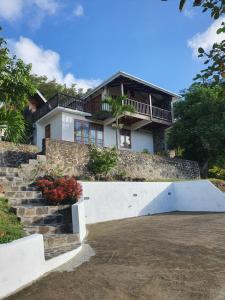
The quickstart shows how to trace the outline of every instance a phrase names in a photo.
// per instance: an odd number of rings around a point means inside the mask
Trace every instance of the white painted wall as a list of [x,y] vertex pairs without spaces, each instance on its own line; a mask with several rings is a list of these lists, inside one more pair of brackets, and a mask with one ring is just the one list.
[[12,242],[0,245],[0,299],[1,299],[13,293],[27,285],[31,283],[46,273],[56,268],[65,263],[72,258],[81,250],[82,246],[63,254],[46,261],[44,255],[44,247],[43,236],[40,234],[35,234],[30,236],[25,237]]
[[45,126],[49,124],[51,125],[51,138],[53,139],[57,139],[61,140],[62,138],[62,114],[63,113],[59,112],[53,116],[49,118],[46,118],[42,121],[36,122],[36,139],[37,145],[40,150],[42,149],[42,141],[44,137],[45,139]]
[[222,192],[217,188],[208,180],[198,180],[196,181],[174,182],[175,192],[175,206],[177,211],[202,211],[221,212],[225,212],[225,193]]
[[82,182],[83,190],[83,194],[85,206],[85,216],[87,224],[131,217],[135,217],[149,214],[165,212],[174,210],[174,193],[172,184],[167,182],[150,183],[140,182]]
[[86,223],[89,224],[106,221],[159,213],[177,211],[194,211],[198,212],[202,211],[221,212],[225,212],[225,193],[223,193],[207,180],[196,180],[198,181],[175,182],[82,182],[85,211],[85,215]]
[[[131,133],[131,149],[127,149],[127,150],[137,152],[141,152],[145,149],[147,149],[150,153],[154,153],[153,146],[153,137],[152,133],[149,133],[145,131],[139,130],[132,130]],[[112,147],[116,146],[116,130],[110,126],[104,126],[104,143],[105,147]]]
[[104,146],[107,147],[115,147],[116,145],[116,130],[110,126],[104,126]]
[[9,243],[0,245],[0,298],[4,297],[36,279],[44,273],[45,269],[44,247],[42,235],[36,234]]
[[85,208],[84,201],[80,201],[72,205],[72,217],[73,229],[73,233],[78,233],[80,238],[81,243],[82,242],[86,235],[86,231],[85,214]]
[[132,131],[131,133],[131,137],[132,149],[130,150],[137,152],[141,152],[145,149],[147,149],[150,153],[154,153],[153,144],[153,137],[152,133],[149,133],[145,131],[141,131]]

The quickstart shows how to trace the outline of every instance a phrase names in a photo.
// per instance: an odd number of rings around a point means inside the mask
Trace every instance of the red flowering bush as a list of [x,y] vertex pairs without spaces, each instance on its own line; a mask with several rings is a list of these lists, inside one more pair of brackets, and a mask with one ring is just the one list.
[[73,177],[63,176],[65,177],[55,178],[50,177],[46,178],[43,178],[36,181],[36,184],[41,190],[45,199],[51,203],[61,203],[75,202],[78,200],[82,193],[82,188],[80,183]]

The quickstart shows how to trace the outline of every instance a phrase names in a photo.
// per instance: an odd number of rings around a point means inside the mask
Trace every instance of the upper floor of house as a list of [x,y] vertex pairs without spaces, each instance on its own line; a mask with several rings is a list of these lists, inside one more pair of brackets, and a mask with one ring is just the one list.
[[122,116],[124,125],[134,126],[133,127],[141,125],[141,127],[149,125],[153,126],[159,124],[166,126],[171,126],[173,118],[172,115],[172,101],[180,96],[176,94],[138,78],[121,71],[112,76],[97,87],[85,94],[82,99],[62,94],[57,94],[39,107],[33,114],[34,121],[38,121],[56,108],[62,108],[71,110],[74,112],[82,112],[94,121],[102,122],[105,124],[113,123],[113,119],[110,113],[110,108],[108,104],[104,103],[104,99],[108,97],[125,96],[124,104],[132,106],[134,109],[134,113],[127,113],[127,116]]

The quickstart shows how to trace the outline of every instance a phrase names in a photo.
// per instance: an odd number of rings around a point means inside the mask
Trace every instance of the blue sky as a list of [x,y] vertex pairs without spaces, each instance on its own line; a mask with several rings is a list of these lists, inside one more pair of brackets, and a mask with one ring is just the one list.
[[195,49],[202,45],[208,48],[215,38],[213,31],[215,24],[208,14],[203,14],[199,8],[192,8],[189,4],[183,13],[178,12],[178,0],[169,0],[165,2],[158,0],[85,0],[81,1],[33,0],[0,0],[0,23],[3,28],[3,36],[9,40],[9,46],[15,53],[26,61],[33,63],[33,72],[46,75],[51,78],[56,77],[58,81],[68,83],[77,82],[79,87],[92,87],[119,70],[124,71],[175,92],[182,90],[190,85],[194,76],[202,67],[202,63],[194,54]]

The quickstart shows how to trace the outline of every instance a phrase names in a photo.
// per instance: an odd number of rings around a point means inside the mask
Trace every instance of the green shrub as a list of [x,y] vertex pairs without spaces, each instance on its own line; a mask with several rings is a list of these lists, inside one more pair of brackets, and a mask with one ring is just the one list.
[[150,154],[149,150],[145,148],[142,150],[142,153],[146,154]]
[[11,212],[7,202],[5,198],[0,198],[0,243],[6,243],[20,238],[24,236],[24,233],[22,227],[15,214]]
[[225,168],[223,167],[218,166],[214,166],[210,169],[209,170],[209,177],[220,179],[225,180]]
[[90,151],[89,169],[93,174],[98,175],[102,175],[106,176],[114,167],[116,167],[118,160],[117,153],[115,149],[116,148],[102,148],[92,147]]

